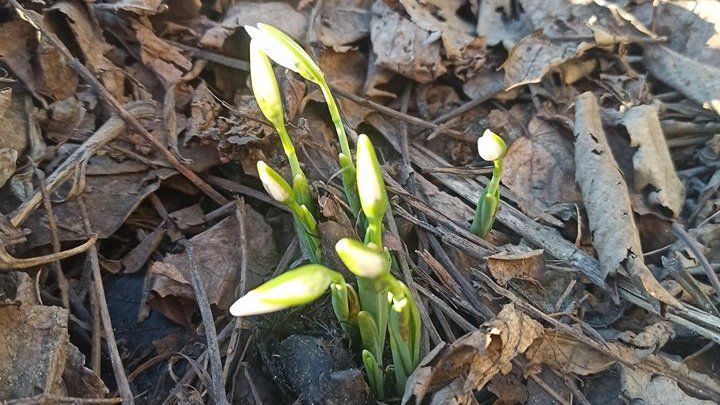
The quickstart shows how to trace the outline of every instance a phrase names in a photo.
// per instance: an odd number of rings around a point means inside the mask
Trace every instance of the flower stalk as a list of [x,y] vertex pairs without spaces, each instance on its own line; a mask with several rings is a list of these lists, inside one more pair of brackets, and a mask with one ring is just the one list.
[[496,134],[488,129],[483,134],[478,140],[478,151],[483,160],[493,161],[493,170],[491,179],[480,195],[475,214],[471,227],[471,232],[480,237],[485,238],[491,230],[499,207],[500,197],[499,185],[502,174],[503,166],[503,159],[507,152],[505,142]]

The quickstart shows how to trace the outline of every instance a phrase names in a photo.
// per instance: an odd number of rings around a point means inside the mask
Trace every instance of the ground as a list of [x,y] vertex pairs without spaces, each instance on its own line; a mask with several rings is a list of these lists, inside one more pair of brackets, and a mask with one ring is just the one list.
[[[234,301],[263,282],[305,262],[288,209],[268,196],[257,177],[256,163],[262,159],[290,180],[290,170],[276,132],[258,108],[250,85],[246,25],[272,24],[297,40],[317,62],[337,99],[352,146],[360,133],[368,134],[376,147],[390,200],[383,241],[394,257],[396,276],[407,284],[418,305],[422,321],[421,359],[403,394],[389,393],[385,403],[605,404],[638,401],[656,404],[708,404],[720,402],[720,280],[720,175],[720,1],[418,0],[307,0],[288,2],[150,0],[97,2],[0,0],[0,298],[0,399],[9,403],[104,403],[373,404],[357,354],[333,315],[329,298],[269,315],[234,319],[227,310]],[[275,65],[287,127],[313,191],[324,264],[353,280],[332,248],[340,238],[362,235],[342,192],[337,160],[339,145],[319,87],[287,69]],[[486,128],[497,132],[508,146],[500,188],[501,203],[492,231],[484,240],[468,232],[478,198],[490,176],[491,164],[479,158],[476,143]]]

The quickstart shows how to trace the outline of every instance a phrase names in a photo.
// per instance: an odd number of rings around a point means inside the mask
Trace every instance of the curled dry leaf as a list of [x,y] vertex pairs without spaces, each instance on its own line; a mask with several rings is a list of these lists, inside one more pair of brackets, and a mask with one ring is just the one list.
[[680,388],[677,381],[667,376],[625,366],[621,366],[620,381],[621,379],[621,390],[623,397],[627,400],[634,402],[640,402],[650,404],[672,404],[695,405],[711,405],[717,403],[714,401],[699,399],[689,395]]
[[373,15],[371,26],[371,38],[376,58],[373,62],[378,66],[396,72],[421,83],[428,83],[445,73],[447,69],[442,62],[440,36],[435,33],[424,30],[411,21],[389,7],[385,2],[379,1],[374,4],[372,9]]
[[609,273],[614,273],[623,266],[636,283],[641,284],[649,294],[660,301],[678,308],[682,308],[682,304],[665,290],[655,278],[642,260],[643,256],[639,234],[636,225],[626,182],[613,156],[601,123],[599,107],[594,95],[588,91],[575,98],[575,150],[576,178],[582,192],[583,201],[587,211],[593,246],[598,253],[601,270],[605,276]]
[[535,280],[539,280],[545,270],[545,266],[542,249],[519,253],[511,253],[503,252],[487,257],[488,265],[488,269],[499,285],[505,286],[511,279],[518,278]]
[[634,184],[636,191],[641,192],[648,188],[652,189],[647,197],[651,205],[657,205],[667,208],[677,217],[681,212],[685,196],[684,187],[675,170],[660,123],[656,106],[643,105],[630,108],[624,114],[622,121],[627,130],[631,140],[631,146],[638,148],[633,157],[634,177]]
[[[227,310],[237,297],[235,290],[239,282],[239,268],[242,261],[247,263],[247,278],[245,281],[247,290],[257,287],[274,268],[277,258],[277,254],[270,227],[259,213],[247,206],[246,229],[253,231],[253,237],[241,241],[237,216],[228,217],[206,231],[199,234],[188,241],[193,245],[195,259],[207,293],[208,302],[220,309]],[[149,303],[151,307],[156,308],[175,322],[185,324],[189,315],[196,311],[195,296],[190,280],[190,265],[187,252],[176,254],[169,254],[161,261],[153,263],[150,268],[150,288],[156,295]],[[242,258],[243,250],[249,253],[248,257]],[[243,243],[247,244],[246,249],[240,249]]]
[[[428,354],[410,378],[402,403],[420,403],[448,385],[455,384],[454,394],[464,396],[482,388],[499,372],[506,373],[512,369],[511,360],[528,349],[543,333],[543,327],[536,321],[521,312],[512,304],[506,304],[495,318],[481,325],[479,329],[458,339],[450,345],[439,348]],[[461,383],[456,383],[459,378]]]
[[528,125],[529,137],[520,137],[512,143],[504,160],[504,172],[502,182],[521,199],[528,203],[519,205],[522,210],[525,205],[535,206],[542,210],[559,203],[576,202],[580,200],[580,194],[574,178],[575,172],[575,164],[573,158],[573,147],[572,140],[561,133],[559,129],[550,122],[534,117]]

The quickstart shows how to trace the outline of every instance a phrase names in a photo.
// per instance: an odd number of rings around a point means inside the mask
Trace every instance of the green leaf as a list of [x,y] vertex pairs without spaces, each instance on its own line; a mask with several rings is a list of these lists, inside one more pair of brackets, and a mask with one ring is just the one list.
[[384,399],[384,377],[383,372],[372,353],[367,350],[363,350],[361,354],[362,360],[368,377],[368,381],[376,400],[380,400]]
[[236,301],[230,308],[230,313],[234,316],[245,316],[263,314],[309,303],[323,295],[331,283],[344,283],[343,278],[341,274],[321,265],[311,264],[291,270],[261,285]]
[[360,311],[358,314],[358,325],[362,341],[362,345],[363,349],[370,351],[377,359],[381,359],[383,350],[382,344],[379,338],[379,332],[377,324],[373,316],[368,311]]
[[492,228],[499,204],[499,200],[497,196],[492,194],[484,194],[479,200],[474,220],[471,226],[471,232],[484,239],[489,233]]

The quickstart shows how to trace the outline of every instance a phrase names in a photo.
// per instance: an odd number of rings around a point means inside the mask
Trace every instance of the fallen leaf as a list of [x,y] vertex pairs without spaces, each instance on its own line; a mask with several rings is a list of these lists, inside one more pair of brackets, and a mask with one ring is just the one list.
[[670,322],[660,321],[648,326],[641,331],[637,333],[630,331],[626,331],[619,333],[616,337],[618,340],[641,349],[648,349],[650,353],[655,353],[661,349],[670,340],[674,338],[676,334],[672,324]]
[[521,38],[531,33],[531,24],[524,13],[513,13],[513,0],[489,0],[485,1],[481,1],[479,6],[477,28],[477,35],[484,37],[488,45],[493,46],[501,44],[508,50],[512,49]]
[[153,29],[135,20],[131,20],[130,24],[134,32],[135,40],[140,44],[140,58],[143,64],[150,67],[155,73],[163,79],[165,83],[172,84],[179,82],[184,73],[188,71],[192,68],[192,64],[188,57],[183,54],[180,48],[173,45],[156,35]]
[[451,60],[456,60],[473,56],[465,52],[470,44],[477,40],[473,25],[460,17],[460,9],[465,6],[465,2],[461,0],[399,0],[414,23],[420,28],[428,32],[441,34],[443,50],[447,58]]
[[111,3],[98,3],[93,5],[93,7],[102,10],[106,10],[117,13],[120,12],[128,12],[142,16],[149,16],[154,15],[166,9],[167,5],[161,0],[118,0]]
[[590,348],[572,337],[561,332],[546,332],[542,338],[537,340],[527,351],[526,355],[531,364],[544,364],[554,369],[569,373],[585,376],[599,373],[610,368],[616,361],[600,351]]
[[78,398],[103,398],[110,392],[100,377],[98,373],[85,367],[85,357],[75,345],[69,343],[68,348],[68,353],[62,377],[66,395]]
[[38,84],[36,83],[35,70],[34,65],[30,63],[38,45],[35,29],[27,21],[16,20],[0,24],[0,61],[6,64],[15,75],[18,78],[27,86],[34,95],[38,95]]
[[[563,134],[556,126],[549,122],[535,117],[529,123],[527,129],[530,134],[526,137],[520,137],[511,144],[504,160],[503,175],[502,182],[522,200],[526,201],[527,205],[534,206],[542,210],[546,210],[551,206],[561,203],[578,202],[581,198],[580,193],[574,178],[575,172],[574,154],[572,140]],[[519,204],[520,208],[524,211],[523,204]]]
[[512,279],[517,278],[536,280],[540,278],[545,269],[542,249],[519,253],[514,253],[502,252],[487,257],[488,265],[488,269],[499,285],[504,286]]
[[651,74],[662,82],[678,91],[699,104],[720,114],[720,69],[715,66],[705,65],[671,50],[661,45],[649,45],[644,48],[644,62]]
[[[252,232],[252,237],[241,241],[237,217],[233,215],[221,221],[206,231],[199,234],[189,240],[194,249],[196,263],[206,291],[209,303],[225,311],[237,299],[236,288],[239,283],[241,261],[247,263],[247,278],[244,282],[248,291],[256,287],[274,270],[278,257],[272,235],[272,230],[259,213],[247,206],[246,229]],[[190,266],[186,252],[177,254],[167,254],[163,260],[153,263],[150,268],[148,284],[155,297],[150,300],[149,304],[177,323],[185,324],[188,317],[178,317],[178,310],[186,315],[196,312],[195,295],[190,281]],[[247,258],[242,256],[241,243],[246,243]]]
[[716,404],[716,402],[707,400],[702,400],[691,396],[686,393],[678,386],[678,382],[671,378],[660,374],[654,374],[644,370],[629,368],[631,367],[621,366],[621,388],[623,396],[630,401],[639,401],[650,404],[668,404],[707,405]]
[[505,375],[501,374],[495,375],[488,385],[488,390],[497,396],[499,398],[492,405],[503,405],[524,404],[528,399],[529,393],[524,381],[524,377],[521,371],[514,368],[511,372]]
[[243,2],[232,5],[226,12],[221,24],[206,31],[200,42],[203,47],[217,49],[221,48],[227,38],[238,29],[246,25],[254,26],[258,23],[266,23],[277,27],[297,41],[303,42],[307,31],[307,19],[304,15],[285,2],[269,2],[247,3]]
[[540,82],[545,75],[554,69],[559,68],[562,64],[582,55],[595,46],[593,43],[580,40],[573,40],[563,41],[553,40],[540,31],[521,39],[511,50],[507,60],[503,63],[502,67],[505,71],[505,81],[506,91],[523,85]]
[[665,290],[658,282],[644,263],[639,233],[636,226],[626,182],[614,158],[601,122],[599,107],[594,95],[590,92],[586,92],[575,98],[575,150],[576,178],[582,192],[583,201],[587,211],[593,246],[597,251],[603,275],[614,273],[623,266],[633,280],[640,285],[652,296],[660,301],[682,309],[682,304]]
[[656,106],[643,105],[629,108],[623,115],[622,122],[630,136],[631,146],[637,148],[633,157],[634,177],[634,186],[636,191],[641,192],[651,188],[647,197],[651,205],[664,207],[670,210],[676,218],[682,210],[685,197],[684,187],[676,172],[660,123]]
[[0,307],[0,341],[0,398],[16,398],[32,397],[40,393],[59,395],[66,360],[69,354],[68,310],[55,306],[25,305],[6,305]]
[[544,331],[542,325],[516,309],[513,304],[506,304],[496,317],[485,323],[476,331],[468,333],[451,344],[438,347],[427,356],[409,379],[402,403],[422,403],[429,395],[451,384],[458,378],[464,379],[461,391],[453,390],[457,394],[469,394],[484,387],[499,372],[506,374],[512,367],[511,360],[528,349],[537,338],[541,337]]
[[[369,0],[328,0],[321,3],[314,23],[315,33],[319,42],[326,47],[331,48],[336,52],[346,52],[355,47],[357,42],[369,36],[370,31],[371,9],[373,1]],[[354,66],[349,63],[346,67]]]
[[371,26],[371,39],[376,57],[373,63],[378,66],[398,73],[421,83],[428,83],[445,73],[447,69],[442,62],[440,36],[439,34],[427,31],[419,27],[411,21],[392,9],[382,1],[378,1],[372,6],[373,16]]

